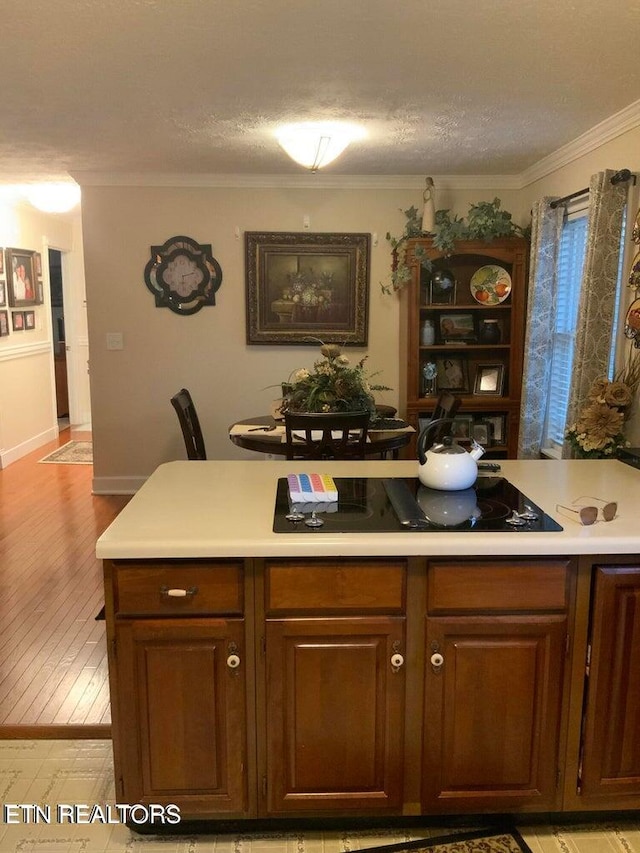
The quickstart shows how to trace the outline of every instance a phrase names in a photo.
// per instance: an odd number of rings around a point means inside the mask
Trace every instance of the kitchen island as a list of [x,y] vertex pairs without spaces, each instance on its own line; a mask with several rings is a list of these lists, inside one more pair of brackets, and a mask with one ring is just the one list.
[[[279,477],[311,470],[341,478],[415,478],[418,463],[401,461],[309,462],[172,462],[159,467],[98,541],[96,555],[104,560],[116,785],[119,803],[178,803],[185,818],[229,820],[416,816],[436,814],[581,811],[640,808],[640,526],[638,522],[639,471],[616,461],[508,461],[502,462],[502,475],[564,529],[560,530],[471,530],[273,533],[274,505]],[[615,520],[584,527],[555,508],[586,495],[619,503]]]

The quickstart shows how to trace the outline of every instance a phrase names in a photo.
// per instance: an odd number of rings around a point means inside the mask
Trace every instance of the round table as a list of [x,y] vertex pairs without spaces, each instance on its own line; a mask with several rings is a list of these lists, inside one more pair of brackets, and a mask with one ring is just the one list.
[[[261,426],[272,428],[280,425],[284,430],[284,421],[276,422],[274,418],[268,415],[245,418],[229,426],[229,437],[234,444],[245,449],[266,454],[286,456],[287,449],[286,442],[282,440],[282,433],[273,434],[264,430],[258,430],[249,433],[231,434],[231,430],[239,424]],[[414,433],[406,430],[391,431],[369,432],[365,452],[367,456],[378,456],[385,458],[388,453],[392,453],[392,458],[397,459],[399,450],[409,443]]]

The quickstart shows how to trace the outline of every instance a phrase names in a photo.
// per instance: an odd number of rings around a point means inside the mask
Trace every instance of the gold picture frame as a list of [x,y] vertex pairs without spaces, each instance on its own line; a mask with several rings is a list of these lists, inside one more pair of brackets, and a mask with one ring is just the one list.
[[363,347],[368,341],[368,300],[370,268],[370,235],[363,233],[334,233],[245,232],[246,274],[246,340],[248,344],[289,344],[318,346],[318,341]]

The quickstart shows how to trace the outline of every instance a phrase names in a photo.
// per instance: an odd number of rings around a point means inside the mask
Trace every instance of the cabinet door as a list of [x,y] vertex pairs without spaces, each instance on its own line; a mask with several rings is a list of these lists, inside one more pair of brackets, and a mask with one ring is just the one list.
[[425,811],[478,811],[541,810],[555,807],[561,691],[566,630],[565,616],[530,616],[427,618],[426,687],[424,729],[423,804]]
[[125,801],[132,803],[175,803],[181,807],[183,815],[221,812],[242,813],[246,802],[245,758],[246,748],[245,698],[244,624],[242,620],[185,619],[156,621],[133,620],[120,622],[116,628],[118,697],[117,728]]
[[[582,799],[587,803],[591,797],[595,804],[600,800],[602,805],[614,805],[619,808],[638,808],[640,795],[640,567],[622,566],[618,567],[597,567],[595,579],[595,593],[592,616],[591,663],[588,681],[584,734],[581,788]],[[611,798],[613,803],[601,802],[605,797]],[[624,803],[628,797],[634,797],[633,802]]]
[[352,619],[332,619],[268,620],[266,631],[267,811],[272,814],[348,810],[368,812],[401,807],[402,733],[404,700],[404,664],[398,659],[392,662],[394,654],[403,654],[404,619],[387,617]]

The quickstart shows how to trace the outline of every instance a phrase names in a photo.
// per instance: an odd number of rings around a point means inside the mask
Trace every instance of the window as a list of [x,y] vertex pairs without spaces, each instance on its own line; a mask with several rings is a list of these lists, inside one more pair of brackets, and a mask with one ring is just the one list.
[[570,387],[579,295],[585,256],[588,218],[587,211],[582,210],[567,216],[563,227],[558,258],[558,284],[556,321],[553,342],[545,447],[558,451],[563,444]]
[[[574,346],[580,290],[586,250],[588,219],[588,210],[584,208],[568,213],[563,226],[558,259],[558,279],[557,310],[552,352],[550,383],[545,434],[543,445],[549,455],[559,455],[564,440],[573,361]],[[620,258],[618,269],[618,284],[614,309],[614,322],[609,370],[609,375],[613,377],[615,353],[614,342],[616,338],[620,307],[625,231],[623,218]]]

